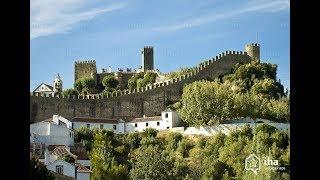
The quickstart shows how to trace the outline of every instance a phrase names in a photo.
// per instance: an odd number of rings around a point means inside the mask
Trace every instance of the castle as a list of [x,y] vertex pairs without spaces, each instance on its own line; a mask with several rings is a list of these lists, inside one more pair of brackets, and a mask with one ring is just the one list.
[[128,80],[135,74],[141,72],[151,71],[158,72],[154,69],[153,48],[154,47],[149,46],[145,46],[141,51],[142,59],[142,63],[140,68],[136,70],[131,70],[130,68],[126,68],[126,70],[121,69],[119,68],[117,72],[112,72],[111,67],[107,70],[103,68],[101,73],[97,72],[96,62],[94,60],[84,61],[76,61],[74,67],[74,82],[81,78],[89,77],[94,79],[98,88],[99,89],[103,89],[102,81],[105,76],[112,75],[119,81],[119,89],[123,90],[127,88]]
[[225,51],[212,58],[200,63],[199,65],[193,68],[193,71],[180,77],[161,81],[136,89],[126,89],[127,82],[130,77],[136,73],[150,71],[156,71],[154,68],[153,47],[148,46],[143,48],[141,52],[142,56],[142,64],[139,69],[132,71],[128,69],[125,72],[120,69],[116,72],[107,71],[103,69],[101,73],[97,73],[96,63],[93,61],[75,62],[75,81],[83,77],[91,77],[95,79],[97,86],[101,85],[101,81],[106,75],[114,74],[120,83],[121,90],[112,92],[105,95],[98,94],[71,96],[73,97],[65,97],[60,95],[48,94],[31,93],[30,100],[30,123],[38,122],[51,117],[54,114],[59,114],[69,119],[76,117],[114,118],[120,118],[128,121],[134,118],[145,116],[156,116],[161,114],[161,111],[165,110],[168,105],[179,100],[182,94],[183,86],[189,83],[200,80],[212,80],[223,75],[230,73],[234,65],[238,63],[247,63],[254,59],[260,61],[260,45],[256,43],[252,43],[245,46],[245,51]]

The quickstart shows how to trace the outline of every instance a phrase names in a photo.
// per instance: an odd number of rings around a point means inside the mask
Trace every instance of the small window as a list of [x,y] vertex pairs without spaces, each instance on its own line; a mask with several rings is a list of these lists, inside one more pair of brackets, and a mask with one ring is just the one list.
[[70,138],[72,138],[72,132],[70,132]]
[[103,124],[100,124],[100,129],[103,129]]
[[168,113],[166,113],[165,116],[165,118],[168,118]]
[[113,130],[116,130],[116,125],[113,125]]
[[87,128],[90,128],[90,124],[87,124]]
[[148,123],[146,123],[146,127],[148,127]]
[[135,127],[137,127],[137,123],[135,123]]
[[56,168],[56,172],[60,174],[63,174],[63,165],[57,165]]
[[157,122],[157,126],[161,125],[160,124],[160,122]]
[[169,127],[166,128],[169,129]]

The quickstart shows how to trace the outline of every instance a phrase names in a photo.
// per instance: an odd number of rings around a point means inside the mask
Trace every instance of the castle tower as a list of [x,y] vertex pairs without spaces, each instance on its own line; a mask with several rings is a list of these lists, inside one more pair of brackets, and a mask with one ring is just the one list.
[[141,50],[142,58],[142,71],[153,70],[154,68],[153,50],[153,47],[150,46],[146,46]]
[[92,61],[77,61],[75,62],[74,73],[75,73],[74,78],[75,78],[74,81],[75,83],[78,79],[83,78],[91,78],[91,77],[96,75],[97,73],[96,63],[95,60],[90,60]]
[[248,55],[253,59],[260,61],[260,44],[256,43],[250,43],[252,44],[247,44],[245,47],[245,53],[246,51]]
[[62,84],[63,84],[61,79],[59,73],[55,76],[53,87],[54,94],[58,94],[62,92]]

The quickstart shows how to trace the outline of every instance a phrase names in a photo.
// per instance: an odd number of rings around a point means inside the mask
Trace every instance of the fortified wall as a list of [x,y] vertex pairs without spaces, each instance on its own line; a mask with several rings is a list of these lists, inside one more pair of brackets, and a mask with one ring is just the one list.
[[[70,97],[58,96],[43,96],[31,93],[30,102],[30,123],[38,122],[46,119],[52,117],[53,114],[58,114],[68,119],[75,117],[117,118],[121,118],[125,120],[130,120],[136,117],[160,115],[167,105],[180,99],[182,94],[183,86],[198,80],[213,80],[213,79],[231,72],[233,66],[238,63],[246,63],[253,59],[259,58],[254,56],[249,56],[250,52],[236,51],[226,51],[209,60],[206,61],[195,67],[193,72],[187,74],[180,77],[165,81],[148,85],[146,87],[129,90],[118,91],[104,95],[82,95]],[[250,44],[256,52],[256,48],[260,48],[259,44]],[[258,53],[250,53],[256,55]]]

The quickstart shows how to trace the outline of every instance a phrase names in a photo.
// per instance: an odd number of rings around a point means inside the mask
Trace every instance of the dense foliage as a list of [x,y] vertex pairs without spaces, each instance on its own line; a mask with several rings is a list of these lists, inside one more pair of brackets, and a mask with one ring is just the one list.
[[144,87],[148,84],[151,84],[155,82],[157,75],[157,73],[152,72],[148,72],[144,73],[142,72],[137,74],[136,74],[131,77],[128,81],[128,87],[129,89],[133,89],[137,88]]
[[166,79],[170,79],[177,78],[182,77],[180,76],[185,75],[195,70],[192,68],[181,68],[177,71],[176,71],[169,73],[166,77]]
[[[127,134],[117,135],[110,131],[100,130],[94,130],[93,146],[90,152],[90,158],[93,168],[92,178],[95,179],[160,179],[177,179],[181,180],[192,179],[250,179],[254,178],[261,179],[290,179],[290,151],[289,136],[287,132],[282,132],[271,126],[264,124],[258,125],[254,133],[248,125],[227,135],[220,133],[210,137],[200,136],[183,136],[179,133],[169,132],[168,131],[159,133],[153,129],[148,129],[141,133],[135,132]],[[279,166],[286,168],[283,170],[271,170],[264,164],[256,176],[252,171],[245,171],[245,159],[253,153],[262,158],[268,156],[272,159],[279,160]]]
[[109,92],[115,91],[119,83],[119,82],[114,76],[110,75],[106,76],[105,76],[102,81],[102,83],[105,89],[103,90]]
[[184,87],[181,102],[178,102],[169,106],[170,107],[178,110],[182,118],[187,124],[196,126],[205,125],[211,125],[223,122],[229,119],[242,117],[261,118],[282,122],[288,122],[290,113],[289,106],[289,98],[285,96],[283,87],[280,83],[275,81],[276,75],[276,66],[266,63],[260,63],[253,60],[251,63],[242,65],[235,66],[233,73],[226,76],[221,79],[217,79],[214,81],[197,81]]
[[66,97],[68,97],[71,96],[69,97],[78,96],[78,94],[79,94],[77,90],[70,88],[71,89],[67,89],[62,92],[62,94]]
[[95,80],[92,78],[80,78],[82,79],[78,79],[75,83],[74,85],[75,91],[76,89],[79,94],[92,94],[97,93],[97,90]]

